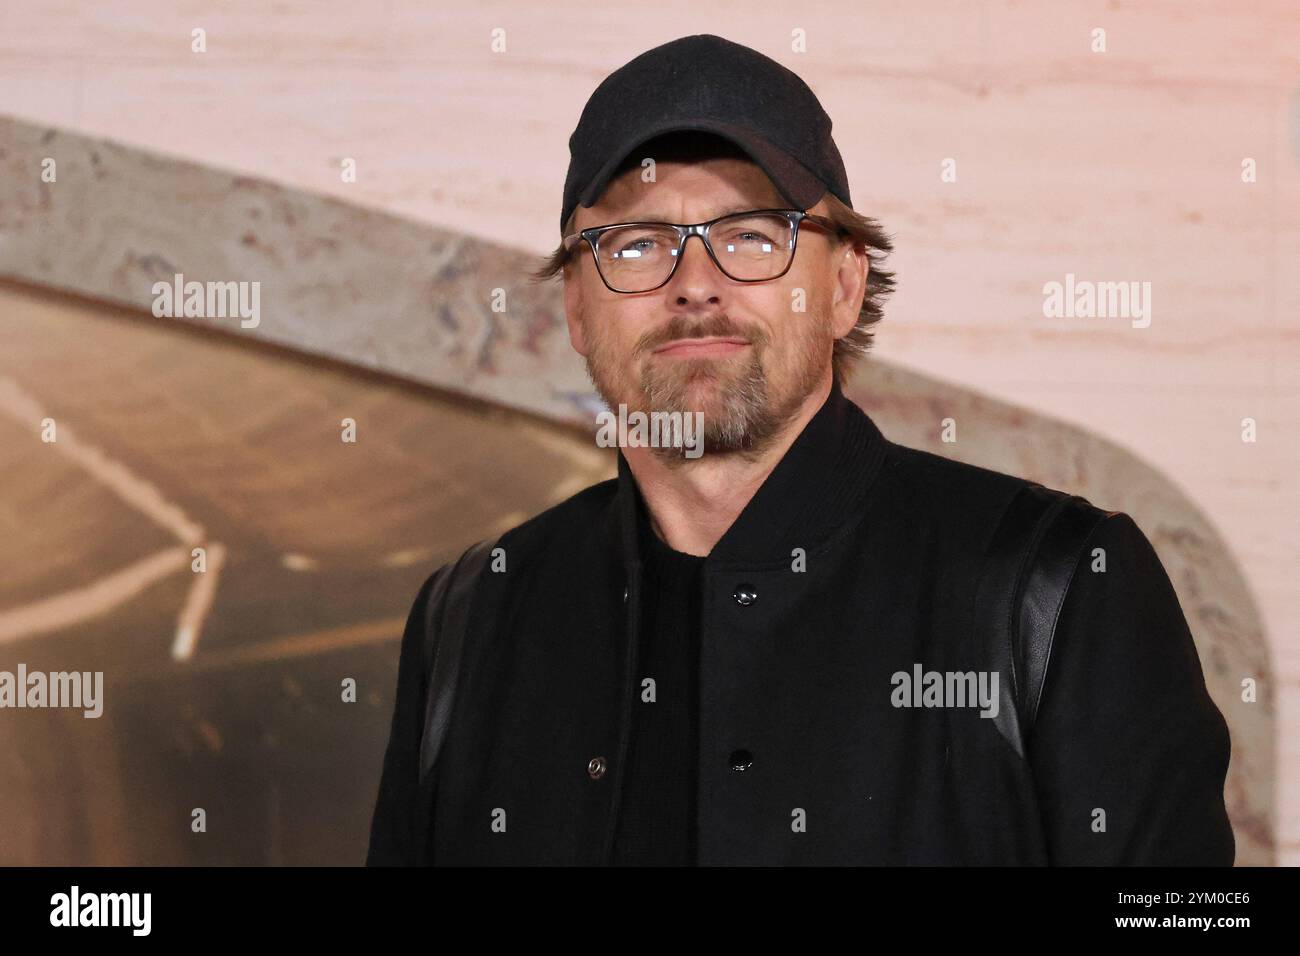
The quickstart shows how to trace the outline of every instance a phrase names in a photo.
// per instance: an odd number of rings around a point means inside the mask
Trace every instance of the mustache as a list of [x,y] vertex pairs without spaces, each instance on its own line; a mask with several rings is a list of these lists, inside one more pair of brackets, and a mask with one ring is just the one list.
[[692,319],[685,316],[676,316],[663,328],[648,332],[639,339],[636,345],[636,351],[650,351],[673,340],[719,336],[742,338],[756,346],[763,344],[766,338],[758,327],[747,328],[732,322],[728,315],[720,313],[703,320]]

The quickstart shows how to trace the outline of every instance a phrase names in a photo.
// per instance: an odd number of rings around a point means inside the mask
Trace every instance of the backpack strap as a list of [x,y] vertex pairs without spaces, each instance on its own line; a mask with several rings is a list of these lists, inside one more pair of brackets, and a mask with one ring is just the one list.
[[498,538],[482,540],[471,547],[441,575],[430,592],[425,617],[424,673],[428,675],[424,720],[420,743],[418,789],[423,796],[417,805],[422,808],[416,823],[417,845],[424,854],[433,810],[431,799],[433,771],[450,722],[475,586],[487,566]]
[[1012,499],[986,553],[973,609],[977,641],[984,647],[989,668],[1011,679],[999,691],[999,712],[993,719],[998,731],[1023,758],[1041,697],[1059,613],[1082,549],[1093,529],[1109,513],[1095,507],[1083,498],[1030,482]]
[[1041,698],[1057,624],[1071,582],[1083,558],[1082,551],[1099,523],[1115,513],[1096,508],[1080,496],[1069,496],[1062,501],[1040,541],[1024,577],[1019,603],[1017,628],[1023,679],[1019,684],[1023,733],[1026,739],[1033,727]]

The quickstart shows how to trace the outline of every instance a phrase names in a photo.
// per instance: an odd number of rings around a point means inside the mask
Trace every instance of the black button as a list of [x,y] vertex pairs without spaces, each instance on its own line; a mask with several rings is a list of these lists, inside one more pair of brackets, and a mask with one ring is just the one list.
[[606,768],[606,764],[605,759],[601,756],[596,756],[589,761],[588,768],[588,772],[591,779],[598,779],[604,775]]
[[752,754],[747,750],[741,749],[733,752],[730,756],[729,760],[732,771],[742,772],[748,769],[752,766],[753,760]]
[[733,598],[738,605],[745,606],[750,606],[757,600],[757,594],[752,585],[743,583],[738,585],[733,593]]
[[623,602],[627,602],[629,594],[629,589],[625,587],[623,594]]

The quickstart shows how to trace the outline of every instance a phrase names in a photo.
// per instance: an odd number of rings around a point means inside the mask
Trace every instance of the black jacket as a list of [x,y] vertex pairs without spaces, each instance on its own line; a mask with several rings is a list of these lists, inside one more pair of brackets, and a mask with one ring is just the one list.
[[[1030,482],[892,443],[837,387],[705,561],[699,682],[697,825],[699,864],[1232,864],[1235,844],[1222,797],[1231,744],[1224,719],[1208,695],[1194,644],[1170,581],[1146,536],[1127,514],[1105,512],[1084,546],[1059,615],[1037,717],[1022,753],[978,706],[931,706],[898,675],[999,673],[987,658],[972,608],[983,558],[1009,504]],[[618,478],[596,484],[503,535],[504,571],[482,573],[477,583],[446,736],[427,789],[416,786],[428,680],[421,655],[439,637],[426,626],[429,595],[449,566],[437,570],[419,591],[402,641],[394,716],[372,827],[368,864],[608,864],[634,707],[642,706],[636,656],[641,602],[634,478],[620,452]],[[1105,573],[1093,570],[1098,548],[1104,549]]]

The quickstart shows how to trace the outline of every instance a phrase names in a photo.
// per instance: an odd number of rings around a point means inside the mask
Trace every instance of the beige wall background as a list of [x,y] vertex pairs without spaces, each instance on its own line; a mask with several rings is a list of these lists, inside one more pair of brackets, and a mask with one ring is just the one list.
[[[1160,471],[1200,507],[1243,571],[1264,623],[1277,682],[1260,689],[1277,712],[1277,862],[1300,863],[1300,496],[1293,481],[1300,450],[1300,16],[1294,3],[838,3],[482,4],[467,8],[403,2],[160,3],[10,3],[0,8],[0,113],[264,178],[540,254],[554,244],[569,132],[599,79],[639,52],[680,35],[711,31],[754,47],[791,67],[811,84],[832,116],[858,208],[880,219],[895,236],[899,288],[877,338],[878,358],[1067,421],[1118,444]],[[1081,280],[1151,282],[1153,315],[1145,329],[1119,318],[1049,319],[1043,316],[1043,285],[1071,273]],[[357,182],[339,177],[344,158],[356,160]],[[190,50],[195,28],[206,31],[206,53]],[[1242,441],[1244,418],[1257,423],[1257,441]],[[203,228],[170,209],[179,231]],[[948,159],[955,160],[956,182],[940,177]]]

